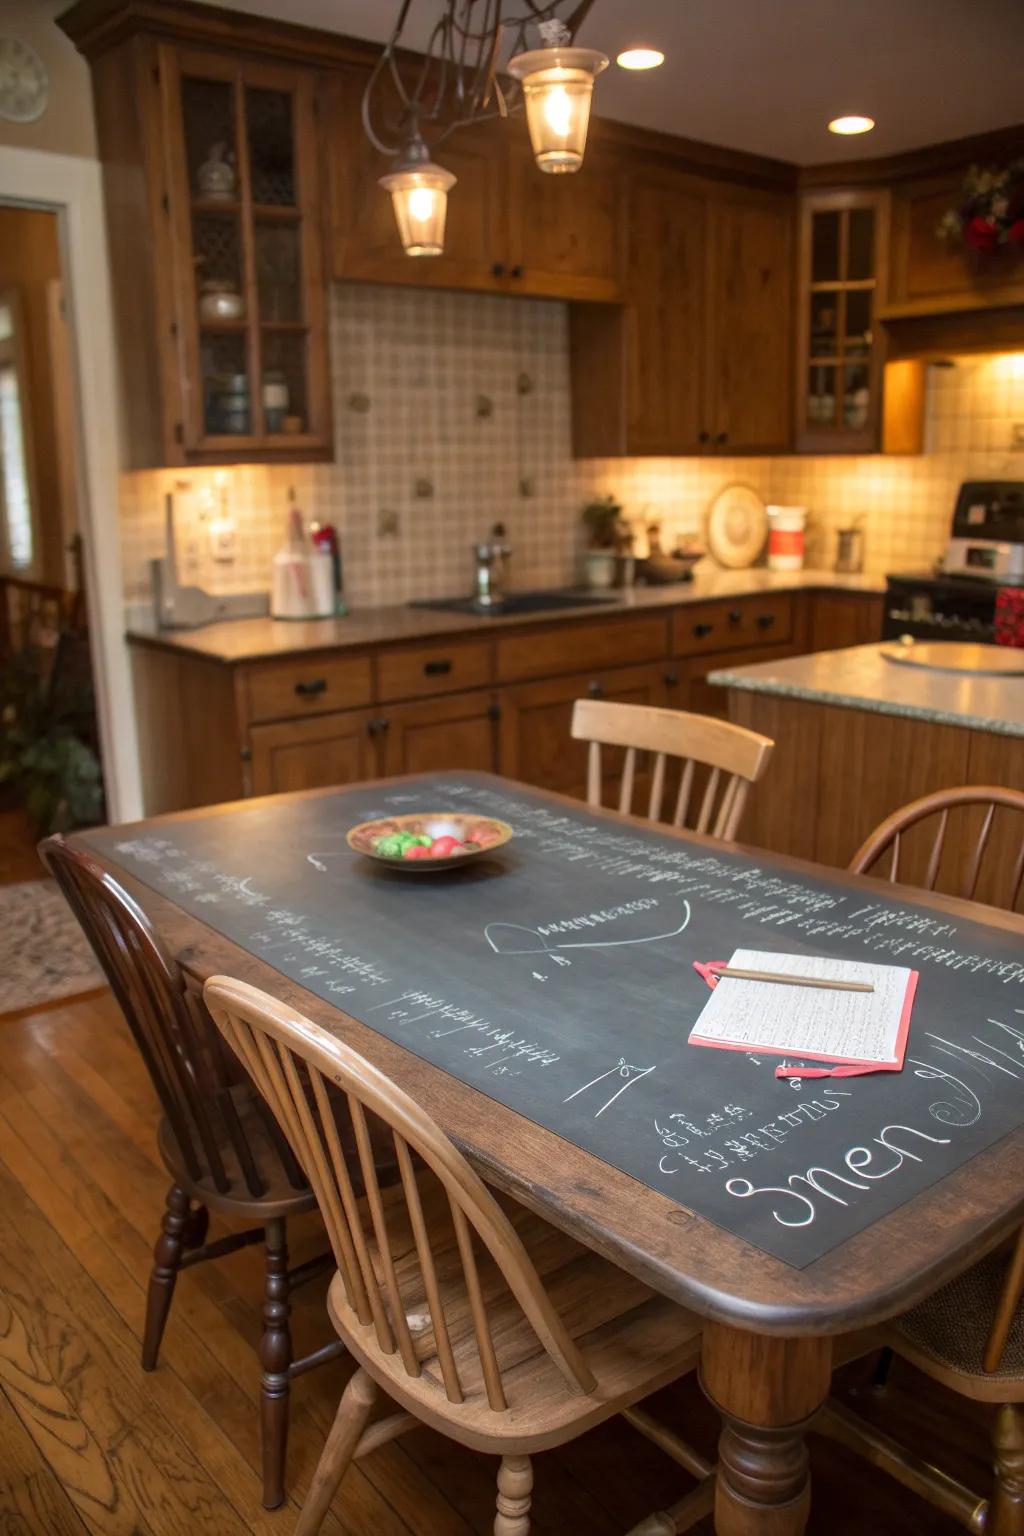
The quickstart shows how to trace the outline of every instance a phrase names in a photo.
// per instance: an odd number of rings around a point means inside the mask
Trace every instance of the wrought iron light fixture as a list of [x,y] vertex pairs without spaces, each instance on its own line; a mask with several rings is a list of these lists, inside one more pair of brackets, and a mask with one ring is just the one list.
[[[461,0],[440,0],[442,10],[421,59],[403,58],[400,48],[414,0],[402,0],[395,28],[366,84],[362,104],[363,126],[372,145],[395,161],[380,183],[391,195],[402,246],[410,256],[440,255],[443,247],[448,192],[456,183],[455,175],[433,161],[432,151],[458,128],[513,114],[524,104],[537,166],[548,172],[575,172],[583,160],[594,78],[609,62],[599,51],[574,47],[573,39],[594,0]],[[542,47],[527,48],[532,26],[539,32]],[[503,56],[510,51],[506,74],[501,74]]]

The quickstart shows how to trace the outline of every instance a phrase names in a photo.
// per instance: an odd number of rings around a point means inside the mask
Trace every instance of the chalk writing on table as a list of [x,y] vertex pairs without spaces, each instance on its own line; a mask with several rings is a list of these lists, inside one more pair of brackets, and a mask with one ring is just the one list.
[[[947,1175],[1024,1122],[1024,1006],[1024,955],[1014,935],[828,877],[796,875],[755,858],[620,824],[484,781],[437,775],[397,787],[352,790],[146,828],[86,834],[86,840],[235,944],[369,1028],[530,1120],[791,1264],[805,1265]],[[778,1058],[747,1051],[698,1051],[686,1043],[707,994],[691,974],[690,959],[741,946],[910,965],[923,975],[903,1073],[841,1082],[773,1079]],[[502,818],[515,828],[509,850],[477,870],[425,880],[377,870],[348,849],[344,832],[358,821],[439,805]]]

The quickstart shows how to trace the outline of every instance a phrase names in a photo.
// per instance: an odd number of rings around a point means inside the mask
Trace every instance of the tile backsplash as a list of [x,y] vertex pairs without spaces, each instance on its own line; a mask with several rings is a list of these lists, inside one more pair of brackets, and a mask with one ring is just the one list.
[[[582,541],[579,510],[592,495],[614,491],[632,520],[660,519],[668,547],[678,533],[700,532],[709,503],[720,488],[736,480],[751,485],[767,500],[810,508],[808,564],[832,565],[837,528],[862,520],[869,573],[931,564],[943,546],[957,486],[964,478],[1024,478],[1024,453],[1011,449],[1014,423],[1024,423],[1024,354],[962,358],[928,371],[925,453],[910,457],[575,460],[571,459],[567,308],[563,303],[339,284],[331,293],[331,325],[336,458],[335,464],[137,472],[121,477],[121,528],[127,599],[137,601],[149,595],[148,558],[163,552],[163,495],[175,491],[181,576],[216,592],[266,589],[272,552],[282,540],[289,489],[308,517],[335,524],[341,537],[348,602],[367,606],[466,592],[472,577],[471,545],[502,521],[514,550],[514,583],[520,587],[562,586],[576,581]],[[225,514],[235,523],[234,559],[215,560],[210,526]]]

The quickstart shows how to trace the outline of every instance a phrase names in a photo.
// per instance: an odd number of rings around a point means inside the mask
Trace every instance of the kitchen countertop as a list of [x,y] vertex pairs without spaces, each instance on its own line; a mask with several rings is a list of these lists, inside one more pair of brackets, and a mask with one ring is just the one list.
[[901,665],[885,659],[883,644],[872,644],[740,667],[719,669],[709,674],[707,682],[731,688],[960,726],[1005,735],[1024,737],[1024,677],[975,676]]
[[357,609],[340,618],[301,621],[282,621],[264,617],[217,622],[194,630],[158,630],[154,624],[134,623],[126,630],[129,642],[169,649],[227,665],[278,658],[315,651],[353,648],[460,634],[502,631],[514,627],[667,609],[714,599],[756,596],[766,593],[817,590],[879,594],[885,591],[883,578],[843,575],[818,569],[783,574],[762,569],[735,571],[720,569],[707,560],[696,568],[692,581],[662,586],[638,587],[606,603],[495,618],[438,611],[402,605]]

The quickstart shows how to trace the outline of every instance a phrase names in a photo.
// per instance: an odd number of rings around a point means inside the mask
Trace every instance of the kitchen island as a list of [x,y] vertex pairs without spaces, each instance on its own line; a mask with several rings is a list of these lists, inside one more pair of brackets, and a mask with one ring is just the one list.
[[746,665],[721,667],[708,674],[708,685],[726,690],[730,719],[775,738],[776,751],[759,795],[752,797],[742,834],[745,842],[844,867],[869,832],[895,808],[930,791],[963,784],[990,784],[1024,788],[1024,677],[956,673],[904,664],[888,659],[892,644],[870,644]]

